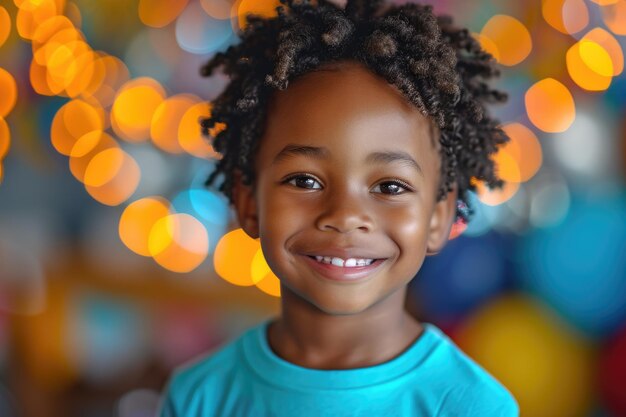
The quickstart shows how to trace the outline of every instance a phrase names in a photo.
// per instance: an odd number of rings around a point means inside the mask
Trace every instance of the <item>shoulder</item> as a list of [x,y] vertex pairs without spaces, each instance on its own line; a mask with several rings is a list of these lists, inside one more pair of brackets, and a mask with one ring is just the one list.
[[442,386],[442,393],[437,415],[441,417],[472,416],[519,417],[519,407],[513,395],[494,377],[467,355],[450,339],[442,332],[435,328],[442,341],[432,356],[433,361],[431,365],[439,367],[441,375],[445,375],[448,382]]
[[225,386],[224,381],[232,379],[242,365],[241,344],[243,339],[252,329],[246,333],[214,350],[206,353],[176,368],[172,373],[165,389],[161,404],[160,417],[182,417],[195,414],[191,411],[200,407],[207,407],[211,401],[218,401]]

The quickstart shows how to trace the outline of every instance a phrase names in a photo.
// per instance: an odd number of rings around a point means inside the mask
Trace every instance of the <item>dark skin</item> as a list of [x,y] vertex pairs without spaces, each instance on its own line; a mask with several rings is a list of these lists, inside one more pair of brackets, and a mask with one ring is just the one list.
[[[235,206],[241,226],[253,239],[259,237],[268,264],[281,281],[281,316],[268,327],[268,339],[272,350],[283,359],[300,366],[317,369],[348,369],[372,366],[389,361],[407,349],[423,333],[423,326],[405,310],[407,285],[420,268],[426,256],[437,252],[444,246],[455,218],[456,192],[450,192],[444,200],[436,200],[440,177],[441,158],[431,123],[392,86],[357,63],[343,62],[325,66],[322,70],[306,74],[275,94],[269,108],[266,129],[260,143],[255,162],[256,182],[250,187],[238,181],[234,191]],[[364,277],[354,280],[332,280],[316,267],[314,255],[379,259],[378,266]],[[290,147],[308,147],[308,152],[284,151]],[[404,159],[398,159],[399,152],[404,152]]]

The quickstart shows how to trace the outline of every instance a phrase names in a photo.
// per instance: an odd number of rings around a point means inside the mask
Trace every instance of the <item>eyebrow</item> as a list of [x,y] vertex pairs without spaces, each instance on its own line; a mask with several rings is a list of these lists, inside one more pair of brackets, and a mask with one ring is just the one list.
[[[330,154],[327,148],[304,145],[287,144],[276,156],[271,164],[275,164],[289,158],[297,156],[303,156],[315,159],[327,159]],[[370,153],[366,158],[364,162],[371,163],[387,163],[400,162],[414,168],[423,176],[423,171],[420,166],[411,155],[404,151],[397,150],[395,151],[379,151]]]

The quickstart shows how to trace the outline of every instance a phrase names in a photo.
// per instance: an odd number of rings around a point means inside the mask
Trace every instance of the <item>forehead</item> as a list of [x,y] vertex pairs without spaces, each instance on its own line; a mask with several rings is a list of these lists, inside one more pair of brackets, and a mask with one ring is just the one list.
[[269,106],[265,132],[261,141],[258,159],[268,159],[286,144],[297,142],[303,144],[317,146],[327,146],[340,151],[343,142],[349,151],[355,147],[370,147],[393,144],[413,154],[433,153],[436,142],[433,137],[436,131],[432,123],[395,88],[384,79],[374,74],[359,64],[350,61],[329,65],[296,79],[286,90],[275,92]]

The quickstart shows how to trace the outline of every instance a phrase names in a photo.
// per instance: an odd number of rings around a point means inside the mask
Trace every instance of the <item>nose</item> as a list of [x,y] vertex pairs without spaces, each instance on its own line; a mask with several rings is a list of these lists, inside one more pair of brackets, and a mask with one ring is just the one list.
[[359,230],[365,232],[370,232],[374,230],[375,226],[374,219],[368,211],[365,202],[357,196],[355,192],[336,192],[329,193],[328,197],[321,202],[321,213],[316,220],[316,225],[319,230],[326,231],[335,231],[341,233],[349,233],[355,230]]

